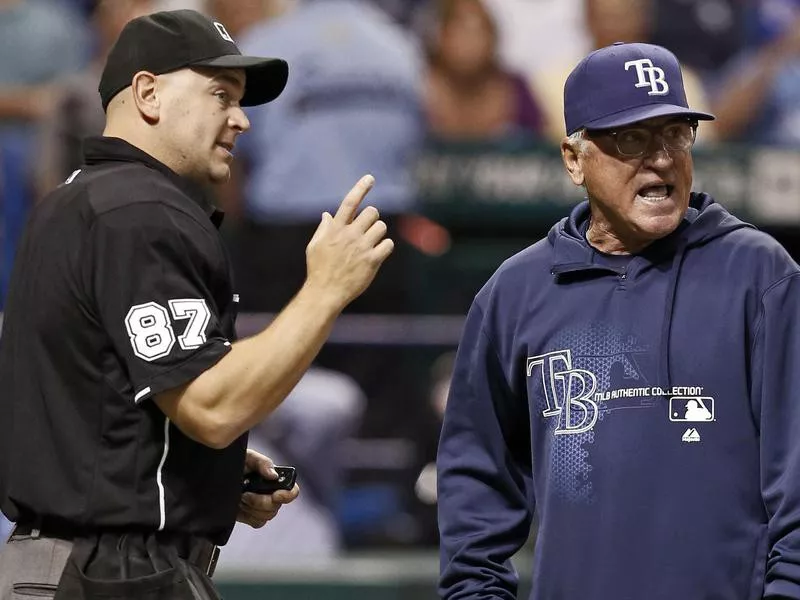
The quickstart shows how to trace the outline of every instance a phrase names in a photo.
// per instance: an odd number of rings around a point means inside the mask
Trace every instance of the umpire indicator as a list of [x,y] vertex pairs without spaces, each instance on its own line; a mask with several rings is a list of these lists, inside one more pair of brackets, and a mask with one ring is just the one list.
[[275,466],[274,468],[278,475],[277,479],[268,479],[257,472],[251,472],[246,474],[243,481],[243,491],[260,494],[271,494],[279,490],[292,490],[296,481],[296,470],[294,467],[282,466]]

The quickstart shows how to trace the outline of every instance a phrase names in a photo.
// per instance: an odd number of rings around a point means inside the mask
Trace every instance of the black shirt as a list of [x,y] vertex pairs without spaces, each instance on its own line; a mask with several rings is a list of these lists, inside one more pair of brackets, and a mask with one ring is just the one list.
[[223,450],[214,450],[185,437],[152,402],[153,395],[188,382],[223,358],[234,339],[235,300],[231,283],[230,264],[217,229],[221,216],[190,183],[147,154],[117,138],[91,138],[85,143],[85,166],[34,208],[20,243],[11,280],[0,347],[0,506],[9,519],[56,518],[78,527],[159,530],[202,535],[222,545],[233,527],[241,491],[246,435]]

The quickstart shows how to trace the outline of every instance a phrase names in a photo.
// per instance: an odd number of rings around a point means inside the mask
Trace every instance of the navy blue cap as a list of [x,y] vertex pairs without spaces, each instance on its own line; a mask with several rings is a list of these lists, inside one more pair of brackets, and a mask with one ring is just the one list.
[[693,110],[688,106],[679,62],[674,54],[662,46],[640,43],[617,43],[589,53],[571,72],[564,86],[564,111],[567,136],[582,128],[593,129],[604,129],[617,127],[656,117],[676,115],[684,115],[700,120],[714,120],[714,115]]

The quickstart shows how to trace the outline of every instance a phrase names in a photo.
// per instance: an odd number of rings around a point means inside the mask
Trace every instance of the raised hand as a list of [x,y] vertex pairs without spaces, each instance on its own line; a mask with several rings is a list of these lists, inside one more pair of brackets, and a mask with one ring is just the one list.
[[370,174],[360,180],[344,198],[334,216],[324,212],[321,222],[306,249],[307,265],[307,285],[342,309],[365,290],[373,280],[378,270],[394,248],[394,242],[386,237],[387,227],[374,207],[368,206],[358,212],[361,203],[374,184],[374,179]]

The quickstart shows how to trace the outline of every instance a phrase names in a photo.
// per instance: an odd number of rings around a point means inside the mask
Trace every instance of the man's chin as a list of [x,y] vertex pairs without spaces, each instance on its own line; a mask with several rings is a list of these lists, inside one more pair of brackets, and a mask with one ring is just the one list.
[[225,166],[224,168],[219,167],[213,168],[210,170],[208,179],[210,183],[214,185],[220,185],[226,183],[230,180],[231,176],[231,171],[229,167]]
[[682,219],[682,215],[674,214],[657,217],[652,217],[640,224],[640,228],[644,232],[646,236],[653,240],[660,239],[669,235],[677,229]]

